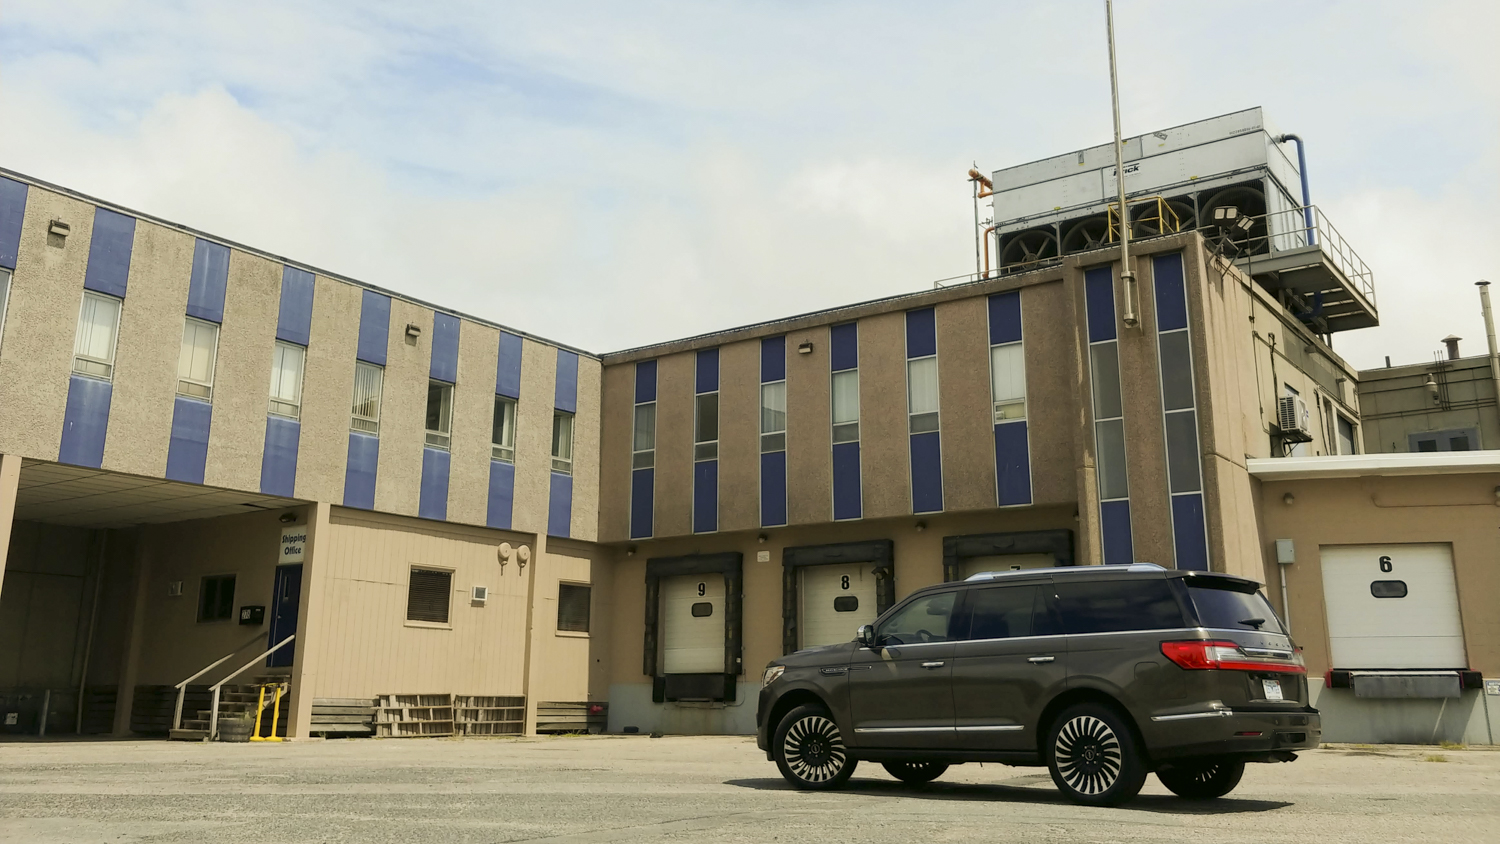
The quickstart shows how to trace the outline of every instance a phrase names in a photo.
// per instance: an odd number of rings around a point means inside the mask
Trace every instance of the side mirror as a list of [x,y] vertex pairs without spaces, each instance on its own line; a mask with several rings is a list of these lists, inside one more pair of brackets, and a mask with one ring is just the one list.
[[872,648],[876,648],[874,626],[866,624],[859,627],[857,633],[856,640],[862,647]]

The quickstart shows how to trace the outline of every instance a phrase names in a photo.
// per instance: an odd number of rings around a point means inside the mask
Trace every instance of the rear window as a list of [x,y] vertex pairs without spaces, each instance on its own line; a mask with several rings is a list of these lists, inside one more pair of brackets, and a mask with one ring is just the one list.
[[1236,630],[1249,630],[1279,634],[1284,632],[1274,611],[1264,597],[1258,592],[1245,592],[1224,588],[1217,588],[1213,581],[1204,582],[1194,578],[1187,578],[1188,592],[1202,626],[1213,629]]
[[1073,634],[1181,628],[1185,626],[1180,607],[1164,579],[1134,579],[1063,583],[1056,584],[1059,606],[1066,633]]

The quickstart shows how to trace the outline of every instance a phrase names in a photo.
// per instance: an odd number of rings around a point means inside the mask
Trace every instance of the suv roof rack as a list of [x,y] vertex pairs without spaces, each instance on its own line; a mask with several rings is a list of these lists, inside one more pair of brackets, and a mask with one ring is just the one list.
[[1071,574],[1114,572],[1161,572],[1167,569],[1155,563],[1133,563],[1126,565],[1085,565],[1045,568],[982,572],[970,576],[964,581],[994,580],[1017,576],[1066,573]]

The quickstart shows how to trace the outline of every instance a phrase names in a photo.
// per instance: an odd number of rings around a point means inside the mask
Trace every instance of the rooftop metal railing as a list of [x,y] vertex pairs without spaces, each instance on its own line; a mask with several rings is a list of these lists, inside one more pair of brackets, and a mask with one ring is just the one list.
[[1317,206],[1294,208],[1250,218],[1255,225],[1249,238],[1235,239],[1242,244],[1242,253],[1249,253],[1252,264],[1254,255],[1292,251],[1314,246],[1320,249],[1349,281],[1355,291],[1373,307],[1376,299],[1372,271]]

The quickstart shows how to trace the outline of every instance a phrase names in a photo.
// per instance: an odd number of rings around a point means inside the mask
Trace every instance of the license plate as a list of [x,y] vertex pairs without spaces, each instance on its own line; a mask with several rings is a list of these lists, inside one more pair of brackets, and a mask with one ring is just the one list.
[[1263,680],[1262,683],[1265,696],[1267,700],[1274,701],[1279,701],[1284,700],[1282,689],[1279,680]]

